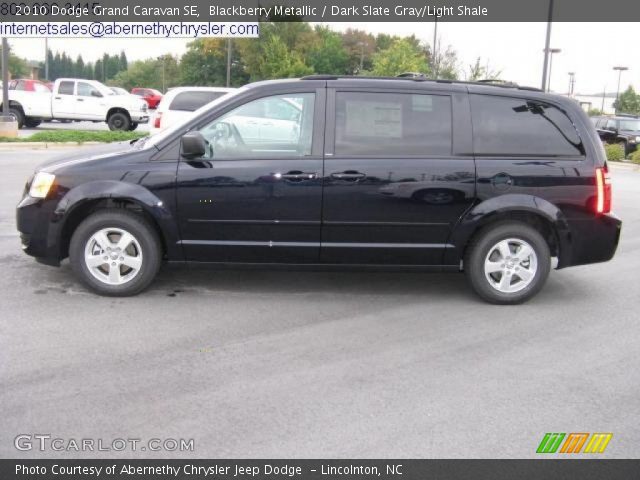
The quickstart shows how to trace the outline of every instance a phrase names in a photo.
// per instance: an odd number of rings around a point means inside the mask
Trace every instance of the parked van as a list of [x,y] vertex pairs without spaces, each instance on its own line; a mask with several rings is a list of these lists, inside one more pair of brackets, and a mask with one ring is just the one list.
[[341,267],[365,267],[464,272],[474,290],[488,302],[503,304],[523,303],[543,288],[555,256],[557,268],[607,261],[614,257],[622,223],[612,212],[611,182],[602,143],[588,117],[574,100],[508,84],[494,85],[412,78],[393,79],[315,75],[297,80],[269,81],[250,84],[194,112],[189,120],[136,143],[102,147],[100,154],[81,153],[43,164],[28,181],[16,215],[24,251],[53,266],[68,257],[76,276],[98,294],[117,296],[138,294],[151,283],[163,261],[203,263]]

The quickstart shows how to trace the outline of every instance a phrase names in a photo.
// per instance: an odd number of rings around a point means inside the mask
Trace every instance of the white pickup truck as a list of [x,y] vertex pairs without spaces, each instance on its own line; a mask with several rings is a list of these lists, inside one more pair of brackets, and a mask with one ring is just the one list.
[[32,128],[37,126],[44,120],[82,120],[98,122],[106,122],[111,130],[133,130],[141,123],[145,123],[149,121],[148,105],[143,99],[130,95],[117,95],[108,87],[97,81],[80,79],[63,78],[56,80],[53,86],[53,92],[9,90],[9,101],[10,113],[17,121],[20,129],[24,126]]

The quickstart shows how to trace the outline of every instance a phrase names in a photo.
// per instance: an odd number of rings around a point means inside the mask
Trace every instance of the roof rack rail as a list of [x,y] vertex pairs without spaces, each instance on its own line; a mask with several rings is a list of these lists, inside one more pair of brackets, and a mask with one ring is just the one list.
[[513,88],[523,90],[542,92],[543,90],[534,87],[522,86],[515,83],[501,80],[490,80],[490,79],[475,81],[466,81],[446,79],[434,79],[428,78],[425,74],[416,72],[406,72],[394,77],[378,76],[333,75],[331,74],[314,74],[301,77],[301,80],[347,80],[351,79],[355,80],[359,79],[364,80],[397,80],[421,82],[428,82],[454,84],[487,86],[503,88]]

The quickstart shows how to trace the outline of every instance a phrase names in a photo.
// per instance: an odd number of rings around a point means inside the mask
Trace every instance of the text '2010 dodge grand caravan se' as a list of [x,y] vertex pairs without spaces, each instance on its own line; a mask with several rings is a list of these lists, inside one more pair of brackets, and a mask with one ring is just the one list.
[[74,272],[90,288],[103,295],[132,295],[149,286],[163,261],[259,264],[401,267],[465,272],[476,293],[493,303],[520,303],[541,290],[555,256],[558,268],[610,260],[615,253],[622,223],[611,212],[611,187],[603,147],[592,124],[575,101],[525,88],[424,80],[420,78],[386,79],[314,76],[296,80],[256,82],[199,109],[191,120],[131,145],[113,145],[94,155],[49,162],[39,167],[27,184],[16,214],[24,250],[44,263],[56,265],[68,256]]

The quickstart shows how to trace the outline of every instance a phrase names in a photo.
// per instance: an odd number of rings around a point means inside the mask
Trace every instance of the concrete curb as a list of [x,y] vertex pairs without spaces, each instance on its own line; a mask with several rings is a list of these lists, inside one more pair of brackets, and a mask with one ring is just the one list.
[[19,149],[41,149],[62,148],[77,147],[101,145],[106,144],[106,142],[86,142],[82,143],[72,142],[6,142],[0,142],[0,151],[9,151]]
[[640,164],[636,164],[627,162],[610,162],[612,161],[608,162],[608,166],[615,170],[615,169],[628,170],[636,171],[640,171]]

